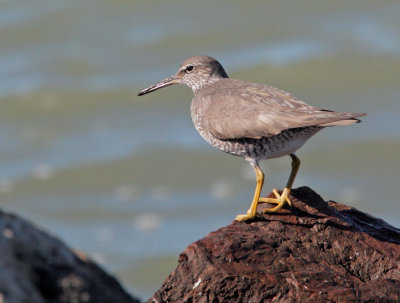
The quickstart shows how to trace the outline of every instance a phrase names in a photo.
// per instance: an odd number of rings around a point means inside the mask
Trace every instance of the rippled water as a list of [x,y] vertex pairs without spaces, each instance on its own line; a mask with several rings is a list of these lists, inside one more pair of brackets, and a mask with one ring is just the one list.
[[[309,185],[325,198],[344,202],[399,226],[400,132],[400,3],[396,1],[337,1],[330,3],[315,1],[254,1],[250,4],[239,1],[202,2],[162,1],[143,2],[123,0],[54,1],[46,0],[21,1],[1,0],[0,8],[0,206],[6,210],[17,212],[44,226],[73,246],[87,252],[120,278],[126,287],[143,298],[150,296],[176,264],[178,254],[191,242],[232,221],[235,215],[246,210],[249,205],[255,183],[252,170],[244,160],[226,155],[208,146],[194,130],[189,113],[191,93],[187,88],[173,87],[139,98],[135,95],[139,90],[175,72],[181,61],[194,54],[207,54],[218,58],[232,77],[267,83],[289,91],[311,104],[335,110],[368,113],[361,124],[325,130],[317,135],[298,153],[303,163],[294,186]],[[289,173],[290,161],[285,158],[262,163],[268,174],[264,192],[283,186]]]

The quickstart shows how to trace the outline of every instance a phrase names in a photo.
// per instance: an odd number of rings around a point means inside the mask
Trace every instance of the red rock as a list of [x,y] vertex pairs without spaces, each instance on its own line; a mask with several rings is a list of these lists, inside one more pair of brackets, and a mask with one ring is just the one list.
[[[284,209],[276,214],[265,214],[261,218],[251,222],[235,222],[210,234],[188,246],[180,256],[178,266],[148,302],[348,302],[400,302],[400,230],[391,226],[385,222],[355,209],[332,201],[326,202],[310,188],[302,187],[292,191],[292,200],[294,207]],[[260,204],[259,211],[269,205]]]

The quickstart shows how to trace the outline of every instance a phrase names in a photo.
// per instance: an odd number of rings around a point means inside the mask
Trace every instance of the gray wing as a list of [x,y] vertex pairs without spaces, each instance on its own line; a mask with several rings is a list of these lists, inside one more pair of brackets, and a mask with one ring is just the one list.
[[270,86],[237,80],[229,79],[217,83],[209,89],[194,97],[193,102],[194,107],[201,108],[201,118],[203,126],[216,138],[221,139],[256,138],[274,136],[287,129],[312,126],[321,126],[344,125],[359,122],[354,118],[365,114],[347,113],[339,113],[314,107],[309,105],[290,94]]

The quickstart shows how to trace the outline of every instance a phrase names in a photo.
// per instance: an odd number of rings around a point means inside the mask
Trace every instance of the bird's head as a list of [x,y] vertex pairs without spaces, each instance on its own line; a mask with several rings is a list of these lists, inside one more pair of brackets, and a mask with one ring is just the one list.
[[149,93],[161,88],[175,84],[184,84],[192,89],[194,93],[207,86],[223,78],[228,78],[228,76],[220,63],[212,57],[206,56],[193,56],[184,61],[180,66],[177,73],[139,92],[139,96]]

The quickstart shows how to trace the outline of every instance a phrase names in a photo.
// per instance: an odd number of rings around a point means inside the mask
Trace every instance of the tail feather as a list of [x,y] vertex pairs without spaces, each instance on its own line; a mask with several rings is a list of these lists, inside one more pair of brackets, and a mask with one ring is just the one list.
[[341,120],[333,122],[322,124],[318,125],[321,126],[325,127],[334,126],[340,126],[349,125],[362,122],[361,121],[361,120],[353,118],[354,119]]
[[320,124],[319,126],[327,127],[332,126],[338,126],[349,125],[362,122],[361,121],[361,120],[355,118],[355,117],[359,117],[367,115],[363,113],[342,113],[345,114],[349,114],[345,116],[347,117],[343,117],[343,120],[339,120],[337,121]]

